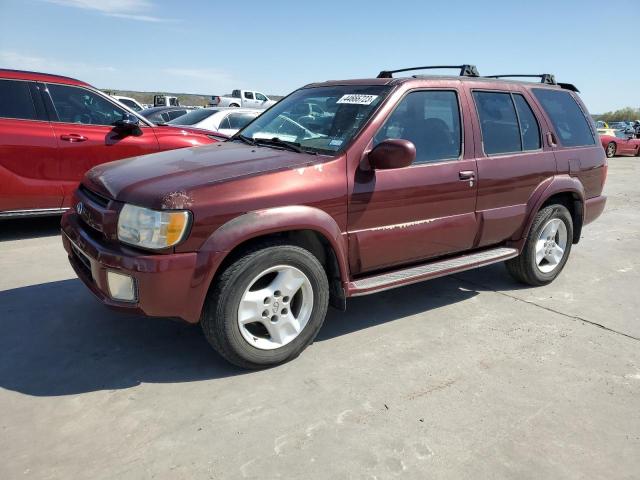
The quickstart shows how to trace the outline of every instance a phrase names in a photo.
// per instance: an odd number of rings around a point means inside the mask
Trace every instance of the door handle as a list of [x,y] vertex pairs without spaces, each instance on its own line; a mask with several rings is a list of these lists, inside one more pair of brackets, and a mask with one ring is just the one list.
[[468,181],[469,185],[469,187],[474,187],[475,173],[474,171],[467,170],[469,171],[460,171],[459,174],[459,179],[462,181]]
[[79,134],[64,134],[60,136],[61,140],[73,143],[82,142],[87,140],[87,137],[84,136]]
[[555,147],[557,146],[557,142],[555,136],[552,132],[547,132],[546,137],[547,135],[547,141],[549,146],[551,147]]

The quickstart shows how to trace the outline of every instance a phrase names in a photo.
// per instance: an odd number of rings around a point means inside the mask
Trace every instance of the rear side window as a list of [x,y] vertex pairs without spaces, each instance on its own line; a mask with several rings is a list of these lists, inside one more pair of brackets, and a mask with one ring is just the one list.
[[28,82],[24,81],[0,80],[0,117],[5,118],[32,120],[38,119],[30,91]]
[[481,128],[484,150],[487,155],[493,154],[512,153],[521,151],[521,139],[517,115],[510,93],[484,92],[475,91],[473,95],[477,107]]
[[416,146],[416,156],[415,163],[429,163],[457,159],[461,153],[461,124],[457,94],[453,91],[419,91],[409,93],[397,106],[374,137],[375,146],[386,139],[405,139],[410,141]]
[[513,98],[518,116],[522,141],[523,150],[536,150],[541,148],[541,142],[539,126],[531,108],[523,96],[519,94],[513,94]]
[[528,103],[522,95],[503,92],[485,92],[477,91],[473,93],[481,125],[484,150],[487,155],[493,155],[541,149],[540,129],[535,116]]
[[536,97],[549,117],[560,140],[562,145],[568,147],[574,147],[591,145],[595,144],[595,139],[588,122],[583,112],[569,92],[557,90],[533,88],[533,92]]

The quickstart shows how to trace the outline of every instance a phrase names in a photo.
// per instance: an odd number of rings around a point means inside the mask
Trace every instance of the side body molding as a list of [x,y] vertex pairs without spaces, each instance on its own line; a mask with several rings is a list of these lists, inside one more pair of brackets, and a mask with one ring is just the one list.
[[554,195],[562,193],[568,193],[573,195],[575,211],[580,221],[574,233],[574,244],[579,236],[584,214],[584,205],[585,199],[584,188],[582,184],[578,179],[566,174],[561,174],[549,178],[542,182],[536,189],[527,203],[527,217],[521,228],[513,236],[511,240],[512,245],[521,250],[537,213],[545,202]]
[[203,245],[201,250],[208,252],[228,253],[243,242],[265,235],[298,230],[312,230],[321,235],[331,245],[336,257],[342,282],[347,282],[349,278],[346,241],[336,221],[326,211],[310,206],[286,206],[248,212],[229,221],[218,228]]

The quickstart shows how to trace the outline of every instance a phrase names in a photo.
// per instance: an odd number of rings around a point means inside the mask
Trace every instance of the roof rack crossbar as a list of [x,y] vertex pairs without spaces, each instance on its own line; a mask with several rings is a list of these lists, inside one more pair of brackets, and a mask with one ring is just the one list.
[[464,64],[462,65],[429,66],[413,67],[401,69],[393,70],[383,70],[378,74],[377,78],[393,78],[393,74],[403,72],[418,70],[445,69],[460,69],[460,76],[473,77],[478,77],[480,76],[476,66],[468,64]]
[[542,84],[556,85],[555,78],[553,74],[534,74],[530,75],[524,74],[505,74],[503,75],[494,75],[486,76],[486,78],[497,78],[495,79],[502,78],[540,78]]

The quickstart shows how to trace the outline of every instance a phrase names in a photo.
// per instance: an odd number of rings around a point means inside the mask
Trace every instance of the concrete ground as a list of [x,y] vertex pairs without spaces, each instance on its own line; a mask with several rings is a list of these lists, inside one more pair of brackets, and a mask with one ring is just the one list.
[[634,157],[610,160],[607,213],[585,230],[564,272],[554,284],[543,288],[523,288],[510,281],[502,264],[350,301],[348,313],[331,312],[316,342],[292,363],[265,371],[243,372],[226,364],[208,347],[199,329],[167,320],[142,318],[115,313],[101,306],[73,275],[61,246],[55,219],[0,223],[0,478],[121,479],[161,478],[182,479],[294,478],[361,479],[411,478],[624,479],[640,478],[640,312],[640,161]]

